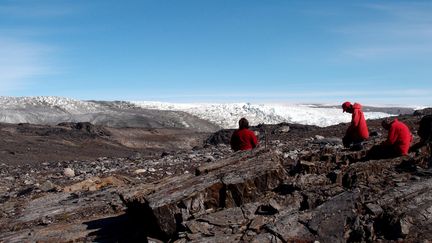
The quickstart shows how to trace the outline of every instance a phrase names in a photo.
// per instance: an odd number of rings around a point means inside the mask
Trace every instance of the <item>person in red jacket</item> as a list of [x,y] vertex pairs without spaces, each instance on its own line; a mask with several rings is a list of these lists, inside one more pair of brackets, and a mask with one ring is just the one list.
[[392,155],[397,156],[407,155],[412,141],[412,136],[410,131],[407,125],[397,119],[388,119],[390,118],[382,120],[382,125],[384,129],[388,130],[388,137],[386,141],[381,144],[385,147],[387,147],[387,151]]
[[378,145],[373,146],[368,152],[367,154],[361,161],[373,160],[394,158],[408,154],[411,142],[412,142],[412,136],[410,131],[408,127],[397,119],[388,118],[383,120],[381,124],[384,129],[388,131],[388,135],[387,140]]
[[242,117],[239,121],[239,129],[234,132],[231,137],[231,142],[230,140],[231,147],[234,151],[243,150],[250,150],[258,146],[258,140],[256,136],[253,131],[249,130],[249,123],[247,119]]
[[346,147],[351,147],[356,150],[362,150],[362,142],[368,139],[369,133],[366,121],[364,115],[362,111],[362,106],[357,103],[352,104],[349,102],[344,102],[342,105],[343,112],[351,113],[352,115],[351,123],[347,130],[343,139],[343,145]]

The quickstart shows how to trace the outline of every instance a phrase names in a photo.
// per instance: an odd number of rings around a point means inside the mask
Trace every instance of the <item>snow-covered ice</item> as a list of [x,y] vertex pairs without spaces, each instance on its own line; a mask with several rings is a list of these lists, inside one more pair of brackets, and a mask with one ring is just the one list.
[[85,113],[101,111],[103,108],[99,105],[95,103],[91,102],[76,100],[68,98],[49,96],[23,97],[8,97],[0,96],[0,109],[4,110],[11,109],[26,108],[31,107],[52,108],[56,108],[62,110],[71,114],[81,114]]
[[[342,112],[341,108],[327,108],[314,105],[299,105],[277,104],[262,104],[240,103],[211,104],[201,103],[173,103],[146,101],[133,101],[134,104],[143,108],[147,109],[170,110],[187,112],[203,119],[208,120],[225,128],[236,128],[238,120],[242,117],[247,118],[251,125],[257,125],[261,123],[270,124],[275,124],[283,122],[295,123],[309,125],[315,125],[323,127],[338,124],[344,122],[348,122],[352,119],[350,114]],[[364,112],[366,119],[376,119],[391,116],[390,114],[379,112]]]
[[[315,125],[323,127],[350,121],[351,115],[347,113],[343,113],[339,106],[334,107],[315,105],[281,104],[223,103],[174,103],[147,101],[121,102],[107,102],[83,101],[66,98],[49,96],[45,97],[0,97],[0,122],[7,122],[11,123],[26,122],[39,124],[50,123],[57,123],[63,121],[86,121],[95,122],[102,117],[102,113],[111,117],[119,117],[120,120],[124,115],[123,111],[130,111],[131,107],[140,107],[144,109],[185,112],[218,125],[224,128],[236,128],[238,121],[241,117],[245,117],[250,121],[251,125],[266,124],[275,124],[283,122],[294,123],[309,125]],[[366,119],[373,119],[391,116],[391,114],[380,112],[365,112]],[[177,115],[182,127],[190,127],[190,124],[183,120],[181,116]]]

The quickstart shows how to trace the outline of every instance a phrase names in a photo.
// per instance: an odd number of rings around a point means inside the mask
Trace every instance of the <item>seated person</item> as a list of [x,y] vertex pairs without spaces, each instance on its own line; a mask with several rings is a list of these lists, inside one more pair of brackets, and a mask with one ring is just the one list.
[[231,142],[230,140],[231,147],[234,151],[245,150],[251,150],[256,147],[257,147],[258,143],[258,140],[256,136],[253,131],[249,130],[249,123],[247,119],[242,117],[239,121],[239,129],[234,132],[231,137]]

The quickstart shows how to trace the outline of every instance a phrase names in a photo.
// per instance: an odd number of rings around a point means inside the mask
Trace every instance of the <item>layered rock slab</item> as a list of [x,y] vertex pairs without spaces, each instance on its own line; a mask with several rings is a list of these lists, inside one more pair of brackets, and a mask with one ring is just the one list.
[[406,238],[406,240],[412,240],[421,238],[432,239],[432,179],[428,179],[420,182],[412,182],[408,183],[404,186],[398,187],[390,190],[379,198],[375,203],[379,205],[378,216],[375,225],[377,230],[382,234],[388,238],[392,238],[396,239],[401,238]]
[[182,222],[196,218],[207,213],[223,208],[237,207],[249,202],[255,202],[264,192],[275,189],[287,176],[280,158],[275,154],[262,150],[252,152],[240,153],[230,158],[231,162],[219,161],[223,166],[214,170],[202,170],[207,172],[200,175],[186,175],[168,178],[153,184],[149,184],[123,191],[120,196],[127,206],[130,214],[135,215],[146,222],[145,226],[160,237],[165,238],[170,238],[177,232],[182,230]]

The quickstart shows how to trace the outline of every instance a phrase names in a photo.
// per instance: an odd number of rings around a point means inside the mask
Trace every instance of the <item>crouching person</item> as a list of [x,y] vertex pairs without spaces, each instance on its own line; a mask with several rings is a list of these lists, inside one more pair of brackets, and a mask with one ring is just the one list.
[[234,132],[231,137],[231,142],[230,140],[231,147],[234,151],[245,150],[251,150],[257,147],[258,143],[258,139],[253,131],[249,130],[249,123],[247,119],[242,117],[239,121],[239,129]]
[[412,140],[412,135],[407,125],[395,118],[396,119],[387,118],[382,121],[382,127],[388,131],[388,136],[386,141],[379,145],[372,148],[368,153],[368,159],[380,159],[393,158],[408,155],[408,154]]

